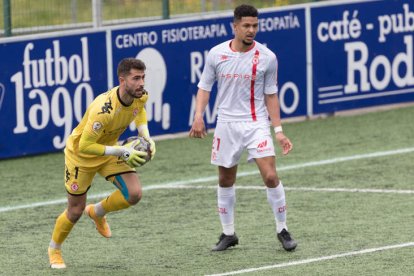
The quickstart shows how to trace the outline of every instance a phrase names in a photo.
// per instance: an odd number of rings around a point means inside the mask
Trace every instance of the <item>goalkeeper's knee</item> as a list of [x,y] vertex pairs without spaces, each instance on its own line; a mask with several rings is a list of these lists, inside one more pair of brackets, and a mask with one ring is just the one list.
[[141,200],[142,196],[142,192],[140,190],[138,193],[134,193],[130,194],[130,196],[128,200],[128,203],[131,205],[135,205]]
[[129,178],[127,178],[127,175],[135,175],[136,178],[136,174],[125,174],[123,175],[118,175],[114,177],[113,181],[114,185],[118,188],[122,195],[125,201],[130,205],[134,205],[138,203],[142,197],[142,189],[139,183],[140,182],[134,183],[134,185],[127,185],[127,181],[134,181],[133,179]]

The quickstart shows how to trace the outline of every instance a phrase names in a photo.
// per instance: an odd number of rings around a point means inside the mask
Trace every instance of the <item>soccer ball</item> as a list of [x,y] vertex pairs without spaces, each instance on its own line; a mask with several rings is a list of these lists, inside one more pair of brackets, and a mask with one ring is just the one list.
[[138,136],[130,136],[132,137],[128,137],[122,144],[122,145],[126,145],[130,143],[131,143],[130,146],[132,146],[135,150],[145,152],[147,152],[147,156],[145,158],[146,162],[150,161],[151,159],[151,153],[150,148],[151,146],[149,142],[144,137]]

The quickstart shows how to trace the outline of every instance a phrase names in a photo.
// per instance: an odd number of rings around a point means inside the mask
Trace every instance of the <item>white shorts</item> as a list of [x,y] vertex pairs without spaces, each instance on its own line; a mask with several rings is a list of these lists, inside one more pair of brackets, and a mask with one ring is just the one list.
[[247,149],[248,154],[247,159],[248,162],[252,162],[256,158],[261,158],[269,156],[275,156],[273,141],[270,130],[270,123],[266,121],[264,122],[217,122],[214,134],[211,156],[211,164],[230,168],[238,164],[241,156],[244,150]]

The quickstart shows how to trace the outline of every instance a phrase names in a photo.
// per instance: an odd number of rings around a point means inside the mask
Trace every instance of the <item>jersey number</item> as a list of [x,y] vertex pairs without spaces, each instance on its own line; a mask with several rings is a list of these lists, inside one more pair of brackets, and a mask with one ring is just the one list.
[[213,147],[211,147],[217,151],[219,151],[220,145],[220,141],[221,139],[217,137],[214,137],[213,140]]

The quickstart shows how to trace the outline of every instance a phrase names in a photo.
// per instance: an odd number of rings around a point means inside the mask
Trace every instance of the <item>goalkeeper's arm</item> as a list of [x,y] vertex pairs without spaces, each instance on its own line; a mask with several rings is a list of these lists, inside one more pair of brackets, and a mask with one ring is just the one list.
[[126,146],[108,146],[97,143],[94,138],[85,134],[80,138],[79,148],[81,152],[88,154],[101,156],[104,155],[109,155],[121,157],[125,161],[126,161],[128,165],[132,167],[136,167],[140,166],[146,162],[144,158],[148,154],[145,152],[138,151],[130,147]]
[[110,155],[117,156],[121,157],[124,161],[126,161],[129,166],[133,167],[137,167],[142,166],[146,162],[145,158],[148,154],[146,152],[138,151],[132,148],[133,147],[123,146],[105,146],[104,156],[105,155]]

